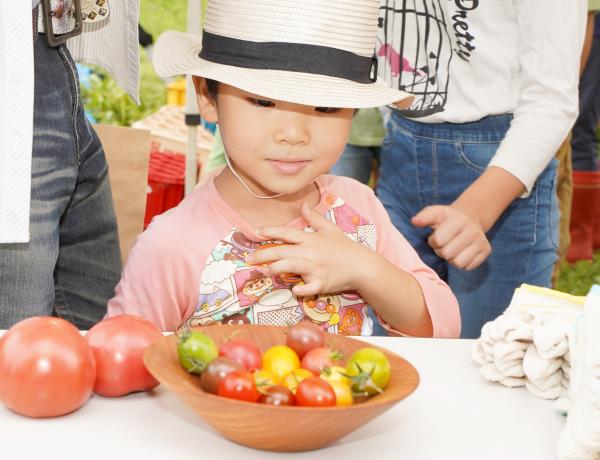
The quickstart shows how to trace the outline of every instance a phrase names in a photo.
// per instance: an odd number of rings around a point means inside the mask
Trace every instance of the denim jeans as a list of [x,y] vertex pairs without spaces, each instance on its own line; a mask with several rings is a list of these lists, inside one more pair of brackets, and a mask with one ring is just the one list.
[[577,171],[595,171],[599,169],[597,131],[600,118],[600,37],[595,37],[590,52],[590,56],[580,82],[579,90],[579,98],[580,112],[572,131],[572,155],[573,169]]
[[72,322],[81,329],[88,329],[105,315],[107,300],[114,295],[114,288],[120,276],[121,262],[115,216],[108,176],[107,162],[97,135],[85,118],[80,98],[78,79],[75,66],[65,46],[54,49],[47,47],[43,35],[36,35],[34,47],[35,83],[30,235],[30,242],[22,244],[0,244],[0,328],[7,328],[16,322],[27,317],[40,315],[61,317]]
[[347,144],[341,156],[331,169],[331,174],[353,178],[367,185],[371,175],[373,163],[373,159],[379,160],[380,147],[376,146],[359,146]]
[[484,172],[510,125],[511,115],[487,117],[477,122],[461,124],[428,124],[411,121],[394,112],[389,122],[387,136],[382,147],[379,181],[377,191],[394,224],[413,246],[426,264],[433,268],[449,285],[459,301],[462,319],[462,338],[477,338],[484,323],[498,317],[509,304],[515,290],[522,282],[549,287],[553,265],[557,259],[559,214],[556,193],[556,159],[552,161],[539,177],[529,197],[515,199],[487,234],[492,247],[492,253],[485,262],[472,272],[456,268],[437,256],[426,241],[432,229],[415,227],[410,224],[410,218],[427,205],[449,205],[474,181]]

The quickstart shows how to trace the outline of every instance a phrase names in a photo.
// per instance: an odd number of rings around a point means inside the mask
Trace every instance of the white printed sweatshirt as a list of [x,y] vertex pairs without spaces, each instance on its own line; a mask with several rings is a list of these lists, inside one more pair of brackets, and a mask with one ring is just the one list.
[[388,84],[412,93],[416,96],[414,103],[403,115],[421,122],[432,123],[446,122],[457,123],[473,122],[490,115],[513,114],[511,126],[490,164],[503,168],[518,178],[530,192],[538,175],[543,171],[567,135],[578,114],[578,95],[579,65],[587,11],[587,0],[381,0],[379,31],[376,50],[379,60],[379,74]]

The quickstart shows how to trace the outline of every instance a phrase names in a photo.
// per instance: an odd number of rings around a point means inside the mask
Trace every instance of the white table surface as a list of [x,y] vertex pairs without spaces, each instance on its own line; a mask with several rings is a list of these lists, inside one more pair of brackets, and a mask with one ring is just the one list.
[[67,416],[51,419],[31,419],[19,416],[0,406],[0,459],[12,460],[31,459],[89,460],[128,459],[217,459],[221,460],[240,459],[302,458],[325,460],[347,459],[458,460],[550,460],[555,458],[555,442],[564,425],[564,418],[554,413],[553,402],[540,399],[522,389],[511,389],[485,382],[480,375],[478,366],[470,359],[471,340],[376,338],[369,341],[394,351],[409,360],[419,372],[422,382],[413,394],[368,424],[328,447],[317,451],[294,454],[271,453],[247,448],[228,441],[215,432],[168,390],[159,386],[152,392],[135,394],[120,398],[92,397],[81,409]]

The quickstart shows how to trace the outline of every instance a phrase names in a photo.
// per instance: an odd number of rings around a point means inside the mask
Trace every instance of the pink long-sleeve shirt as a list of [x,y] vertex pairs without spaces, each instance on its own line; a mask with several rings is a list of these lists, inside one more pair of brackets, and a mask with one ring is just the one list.
[[[300,298],[292,294],[292,287],[302,280],[296,275],[265,276],[259,267],[247,265],[244,258],[247,254],[273,243],[261,241],[248,223],[219,194],[212,179],[205,184],[198,188],[177,207],[154,219],[145,232],[140,235],[130,253],[114,298],[109,301],[107,317],[125,313],[140,315],[152,321],[165,331],[173,331],[180,327],[220,323],[242,323],[284,325],[308,318],[329,332],[347,335],[372,335],[377,317],[355,291]],[[392,224],[385,210],[371,189],[351,179],[325,175],[316,181],[322,197],[315,209],[337,225],[352,239],[375,250],[393,264],[412,275],[420,284],[432,322],[435,337],[458,337],[460,330],[460,315],[457,300],[449,288],[434,271],[424,264],[411,246]],[[298,218],[287,225],[305,229],[307,224],[303,218]],[[403,334],[384,323],[380,324],[391,334]]]

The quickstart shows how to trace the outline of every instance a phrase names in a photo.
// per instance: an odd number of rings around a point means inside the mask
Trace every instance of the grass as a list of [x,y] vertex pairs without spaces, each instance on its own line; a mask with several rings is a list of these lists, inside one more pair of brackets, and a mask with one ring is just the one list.
[[600,284],[600,252],[596,252],[595,256],[593,261],[580,261],[573,264],[564,263],[561,267],[561,272],[557,284],[557,290],[577,295],[585,295],[593,284]]
[[[166,103],[166,85],[154,72],[145,52],[141,52],[141,82],[140,89],[141,105],[137,106],[116,84],[113,79],[100,69],[95,69],[96,75],[92,81],[90,88],[82,90],[82,96],[86,110],[92,114],[98,123],[129,126],[134,122],[154,112]],[[159,34],[166,30],[172,29],[185,31],[187,23],[187,0],[141,0],[140,15],[140,24],[156,39]],[[575,264],[563,264],[560,277],[557,286],[558,290],[578,295],[585,295],[593,283],[600,283],[600,251],[593,261],[581,261]]]

